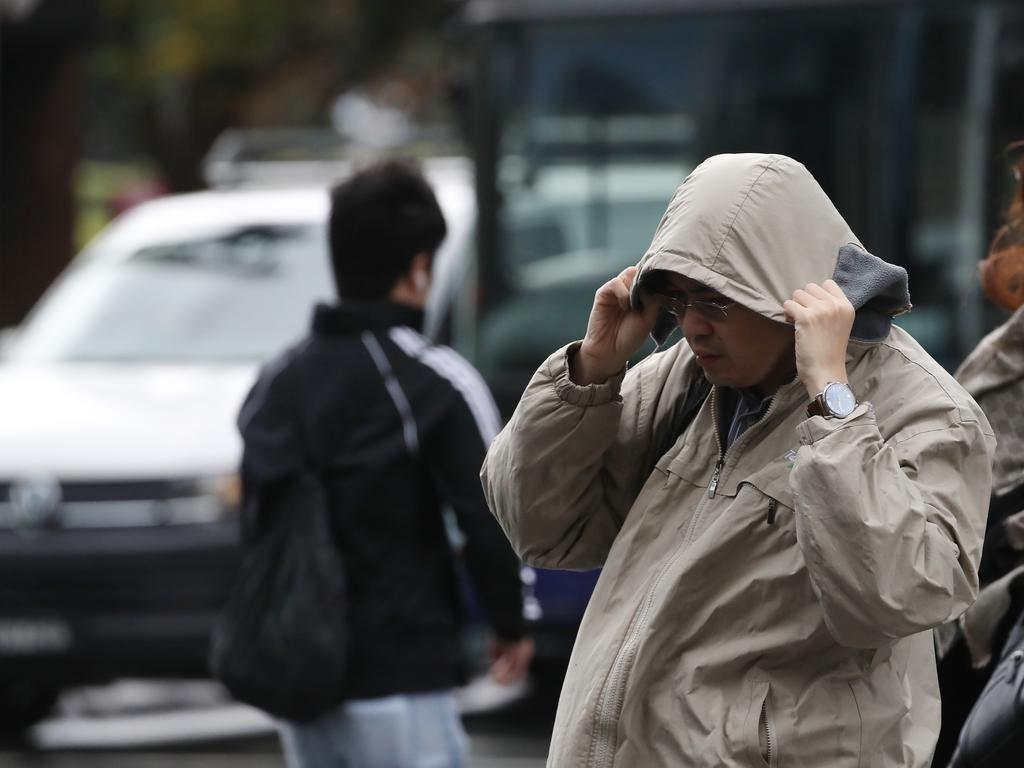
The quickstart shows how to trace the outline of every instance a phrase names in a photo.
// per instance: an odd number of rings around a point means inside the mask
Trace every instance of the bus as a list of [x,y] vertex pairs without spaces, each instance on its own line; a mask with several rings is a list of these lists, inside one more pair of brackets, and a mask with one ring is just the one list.
[[1002,0],[945,1],[753,0],[470,0],[464,10],[466,53],[474,74],[470,116],[478,198],[477,258],[452,316],[451,341],[484,372],[507,416],[535,368],[554,348],[582,336],[595,288],[643,254],[675,188],[702,159],[721,152],[778,152],[806,164],[872,254],[908,268],[914,311],[898,319],[945,367],[953,369],[998,317],[981,296],[976,269],[999,220],[1011,184],[1003,147],[1024,136],[1024,4]]
[[[806,164],[870,252],[908,269],[914,310],[897,320],[950,370],[1000,318],[980,293],[976,268],[999,221],[1012,181],[1003,148],[1024,135],[1024,4],[1002,0],[860,0],[468,0],[461,15],[464,60],[471,84],[465,110],[475,161],[477,207],[476,253],[459,284],[445,323],[449,340],[484,373],[506,418],[510,415],[535,368],[557,347],[582,337],[596,287],[642,256],[675,188],[701,160],[716,153],[757,151],[787,154]],[[542,656],[569,646],[597,574],[528,572],[527,586]]]

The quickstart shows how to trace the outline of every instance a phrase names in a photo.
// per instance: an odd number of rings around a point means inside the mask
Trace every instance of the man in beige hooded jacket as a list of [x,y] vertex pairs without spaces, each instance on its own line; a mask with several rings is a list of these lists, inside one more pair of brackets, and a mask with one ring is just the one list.
[[[554,353],[535,374],[509,424],[491,446],[481,475],[491,507],[523,561],[542,568],[603,569],[577,637],[559,704],[548,763],[559,768],[678,766],[928,766],[939,730],[939,707],[931,629],[960,615],[975,597],[995,438],[982,412],[957,383],[890,317],[910,308],[905,271],[868,254],[804,166],[776,155],[731,155],[707,159],[679,186],[644,258],[598,290],[585,339]],[[687,341],[648,358],[625,374],[625,364],[648,332],[660,339],[677,324]],[[831,383],[832,397],[816,398]]]

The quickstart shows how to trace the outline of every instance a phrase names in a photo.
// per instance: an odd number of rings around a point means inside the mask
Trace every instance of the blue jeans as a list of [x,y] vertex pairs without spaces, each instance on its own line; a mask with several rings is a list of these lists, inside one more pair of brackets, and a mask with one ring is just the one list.
[[427,693],[395,695],[376,699],[350,700],[316,720],[307,723],[279,722],[279,730],[288,768],[468,768],[468,739],[462,726],[453,691]]

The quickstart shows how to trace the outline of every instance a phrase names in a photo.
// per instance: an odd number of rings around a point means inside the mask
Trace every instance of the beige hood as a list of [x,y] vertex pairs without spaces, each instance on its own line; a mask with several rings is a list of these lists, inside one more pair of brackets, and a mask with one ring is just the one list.
[[[835,279],[859,312],[852,336],[859,339],[882,339],[889,330],[889,318],[910,309],[906,270],[868,254],[818,183],[801,163],[781,155],[738,154],[713,156],[701,164],[684,180],[671,200],[647,252],[639,262],[640,274],[634,286],[633,303],[642,304],[645,278],[659,270],[671,271],[698,281],[774,321],[785,322],[782,303],[806,283]],[[671,318],[662,318],[652,335],[661,344],[675,325]]]

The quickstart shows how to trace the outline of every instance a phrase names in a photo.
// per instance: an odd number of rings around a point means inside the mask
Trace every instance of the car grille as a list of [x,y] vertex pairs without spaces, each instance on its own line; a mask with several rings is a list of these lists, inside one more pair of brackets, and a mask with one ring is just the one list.
[[194,480],[140,480],[105,482],[68,482],[57,485],[51,479],[52,488],[35,494],[31,503],[15,504],[12,495],[18,491],[14,483],[0,481],[0,528],[27,529],[74,528],[117,528],[180,524],[199,524],[213,522],[223,518],[225,510],[223,502],[210,488],[203,487]]

